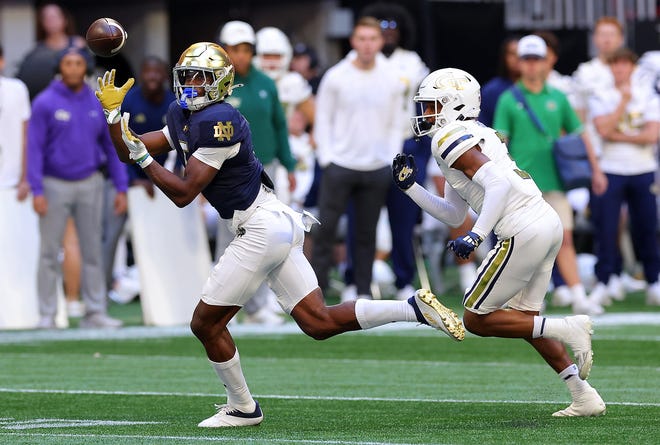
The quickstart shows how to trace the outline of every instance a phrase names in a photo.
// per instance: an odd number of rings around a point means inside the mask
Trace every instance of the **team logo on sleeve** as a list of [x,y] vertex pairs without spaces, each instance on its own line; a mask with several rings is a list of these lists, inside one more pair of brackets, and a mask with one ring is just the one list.
[[225,122],[219,122],[213,127],[214,133],[213,137],[217,139],[221,142],[227,140],[225,141],[230,141],[233,137],[234,133],[234,129],[233,125],[231,121],[227,121]]

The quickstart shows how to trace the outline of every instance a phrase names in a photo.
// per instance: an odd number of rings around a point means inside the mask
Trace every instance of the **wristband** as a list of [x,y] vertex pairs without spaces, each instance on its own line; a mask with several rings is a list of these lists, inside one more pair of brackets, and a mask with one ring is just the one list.
[[119,107],[112,110],[108,111],[104,109],[104,113],[106,118],[107,123],[110,125],[118,123],[121,118],[121,111],[120,107]]
[[153,157],[151,157],[151,155],[147,153],[147,154],[136,160],[136,163],[143,169],[150,165],[153,161]]

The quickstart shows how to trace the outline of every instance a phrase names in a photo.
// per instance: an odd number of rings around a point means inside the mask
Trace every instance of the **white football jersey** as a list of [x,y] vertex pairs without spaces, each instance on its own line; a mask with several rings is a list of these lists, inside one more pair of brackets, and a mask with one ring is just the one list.
[[[656,148],[655,143],[643,144],[605,140],[602,146],[602,153],[599,160],[600,167],[606,173],[627,176],[654,172],[658,166]],[[640,133],[647,122],[660,122],[660,102],[658,96],[654,94],[649,94],[648,86],[634,80],[631,84],[631,97],[620,117],[616,127],[618,131],[628,135],[636,135]],[[614,87],[599,91],[590,99],[589,104],[590,113],[594,118],[613,113],[621,103],[621,92]]]
[[438,130],[432,140],[432,152],[449,185],[466,201],[471,208],[480,214],[486,192],[482,186],[469,178],[461,171],[452,167],[453,163],[463,154],[472,147],[479,146],[483,154],[496,164],[499,170],[511,185],[509,193],[501,204],[504,208],[501,217],[494,227],[495,234],[502,239],[510,238],[535,220],[550,207],[543,199],[540,191],[528,173],[519,169],[511,157],[505,144],[496,131],[474,120],[452,122]]
[[399,47],[394,50],[392,54],[388,57],[388,61],[398,75],[399,79],[404,86],[404,109],[405,119],[401,120],[405,137],[408,138],[413,136],[409,118],[415,115],[415,108],[413,98],[421,82],[429,73],[429,69],[416,52],[404,49]]

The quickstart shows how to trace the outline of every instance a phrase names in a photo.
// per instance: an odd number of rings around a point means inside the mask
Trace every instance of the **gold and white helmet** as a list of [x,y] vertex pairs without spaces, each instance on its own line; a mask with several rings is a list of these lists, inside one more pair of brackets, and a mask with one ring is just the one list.
[[416,115],[411,119],[413,131],[417,136],[421,136],[432,133],[451,122],[469,119],[475,119],[479,116],[481,99],[480,92],[480,86],[477,80],[470,74],[462,70],[454,68],[446,68],[437,70],[431,73],[422,81],[418,91],[413,99],[416,104]]
[[[182,108],[194,111],[199,110],[211,104],[222,101],[225,97],[231,94],[234,78],[234,70],[231,60],[225,51],[220,45],[209,42],[198,42],[187,48],[181,55],[173,70],[173,87],[179,104]],[[205,94],[199,94],[199,90],[203,88]]]

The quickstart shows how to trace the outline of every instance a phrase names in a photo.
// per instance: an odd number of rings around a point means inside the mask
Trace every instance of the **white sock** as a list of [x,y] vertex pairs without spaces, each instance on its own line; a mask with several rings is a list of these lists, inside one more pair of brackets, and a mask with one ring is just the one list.
[[584,392],[584,391],[589,385],[588,383],[580,378],[578,369],[576,365],[572,364],[565,369],[559,373],[559,377],[565,382],[571,394],[573,399],[578,395]]
[[209,360],[218,376],[225,386],[227,395],[227,404],[234,408],[246,413],[251,413],[256,409],[256,404],[251,395],[241,368],[238,350],[236,350],[234,357],[228,361],[219,363]]
[[532,338],[538,338],[543,337],[545,328],[546,318],[541,316],[534,316],[534,325],[533,329]]
[[360,299],[356,301],[355,308],[356,318],[362,329],[368,329],[386,324],[392,322],[400,321],[417,322],[417,318],[413,308],[406,300],[401,301],[385,300],[372,300]]
[[477,276],[477,268],[473,262],[463,264],[458,267],[459,275],[459,280],[461,287],[463,291],[468,288],[472,285]]
[[[552,318],[536,316],[534,318],[534,332],[536,335],[537,319],[543,319],[539,326],[539,329],[544,328],[538,331],[539,337],[551,338],[561,342],[565,342],[568,329],[568,326],[564,318]],[[533,334],[533,338],[537,338]]]

